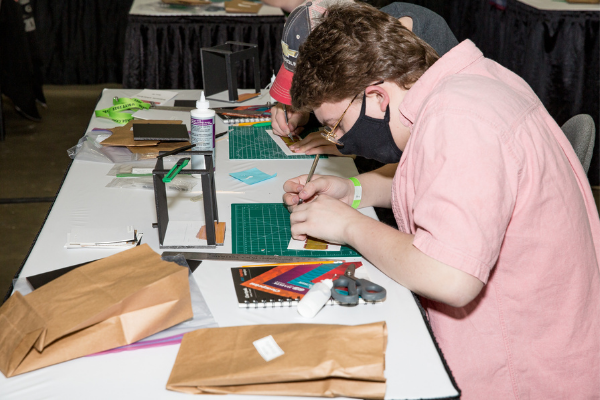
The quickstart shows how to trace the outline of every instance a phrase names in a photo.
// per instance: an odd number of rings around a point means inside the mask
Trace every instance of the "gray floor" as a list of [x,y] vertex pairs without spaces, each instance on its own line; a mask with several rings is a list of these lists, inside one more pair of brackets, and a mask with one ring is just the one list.
[[16,113],[10,100],[3,96],[3,113],[5,120],[6,140],[0,143],[0,230],[2,233],[0,243],[0,304],[13,278],[27,254],[51,206],[50,202],[34,202],[5,204],[7,199],[53,198],[56,194],[70,161],[66,150],[75,145],[85,132],[101,91],[105,87],[120,87],[120,85],[108,84],[85,86],[45,86],[44,91],[47,101],[48,108],[38,107],[42,116],[42,122],[33,122],[25,119]]
[[[116,88],[120,85],[107,84],[86,86],[45,86],[44,90],[48,105],[47,109],[40,108],[43,122],[31,122],[18,115],[8,99],[3,98],[3,111],[6,122],[7,137],[5,141],[0,143],[0,232],[2,232],[0,243],[0,304],[8,289],[11,281],[25,258],[45,218],[51,204],[50,202],[5,203],[7,199],[51,198],[55,196],[70,161],[66,150],[74,145],[85,132],[99,95],[104,87]],[[597,204],[600,204],[600,188],[593,188]]]

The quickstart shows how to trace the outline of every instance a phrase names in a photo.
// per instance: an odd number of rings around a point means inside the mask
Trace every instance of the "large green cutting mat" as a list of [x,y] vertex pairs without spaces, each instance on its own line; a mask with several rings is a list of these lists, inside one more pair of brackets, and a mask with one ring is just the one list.
[[340,251],[326,251],[292,250],[287,249],[291,237],[290,214],[282,203],[266,203],[262,204],[231,204],[232,230],[232,248],[234,254],[252,254],[313,257],[357,257],[361,255],[347,246],[342,246]]
[[[229,127],[229,159],[312,159],[314,156],[301,155],[293,156],[286,155],[269,136],[265,131],[265,127],[239,126]],[[327,156],[321,156],[322,159]]]

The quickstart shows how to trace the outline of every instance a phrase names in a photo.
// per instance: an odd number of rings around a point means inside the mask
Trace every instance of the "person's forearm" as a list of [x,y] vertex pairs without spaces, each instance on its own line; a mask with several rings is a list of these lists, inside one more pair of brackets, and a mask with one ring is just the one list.
[[372,206],[378,207],[391,208],[391,190],[393,178],[397,168],[398,164],[388,164],[376,170],[356,176],[356,178],[361,182],[362,190],[362,198],[360,208]]
[[464,272],[444,264],[426,255],[412,245],[415,236],[403,233],[368,217],[364,217],[359,221],[350,225],[346,234],[347,243],[357,249],[359,253],[392,279],[414,292],[427,298],[457,307],[462,307],[474,299],[483,287],[483,283],[476,278]]

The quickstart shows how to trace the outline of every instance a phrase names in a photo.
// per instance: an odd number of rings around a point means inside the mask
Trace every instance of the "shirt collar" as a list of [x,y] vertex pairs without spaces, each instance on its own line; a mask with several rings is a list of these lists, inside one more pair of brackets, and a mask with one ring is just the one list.
[[473,42],[468,39],[462,42],[453,48],[432,65],[415,83],[406,94],[399,108],[403,125],[410,127],[414,123],[418,113],[426,99],[441,80],[449,76],[458,73],[483,57],[482,52],[477,48]]

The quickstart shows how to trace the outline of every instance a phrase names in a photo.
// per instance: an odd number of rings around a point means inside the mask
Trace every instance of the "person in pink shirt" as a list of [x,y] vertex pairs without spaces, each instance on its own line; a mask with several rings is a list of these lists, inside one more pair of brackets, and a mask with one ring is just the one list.
[[[314,29],[302,47],[291,90],[294,110],[313,111],[341,152],[360,155],[388,163],[400,162],[350,179],[317,175],[306,185],[306,174],[284,183],[284,202],[291,208],[292,237],[303,240],[307,235],[351,246],[390,277],[421,296],[437,340],[465,399],[600,399],[600,275],[597,255],[600,251],[600,221],[587,178],[569,142],[528,85],[515,74],[483,56],[472,42],[465,40],[442,57],[393,18],[365,4],[331,6],[321,24]],[[399,231],[361,214],[355,207],[392,206]]]

